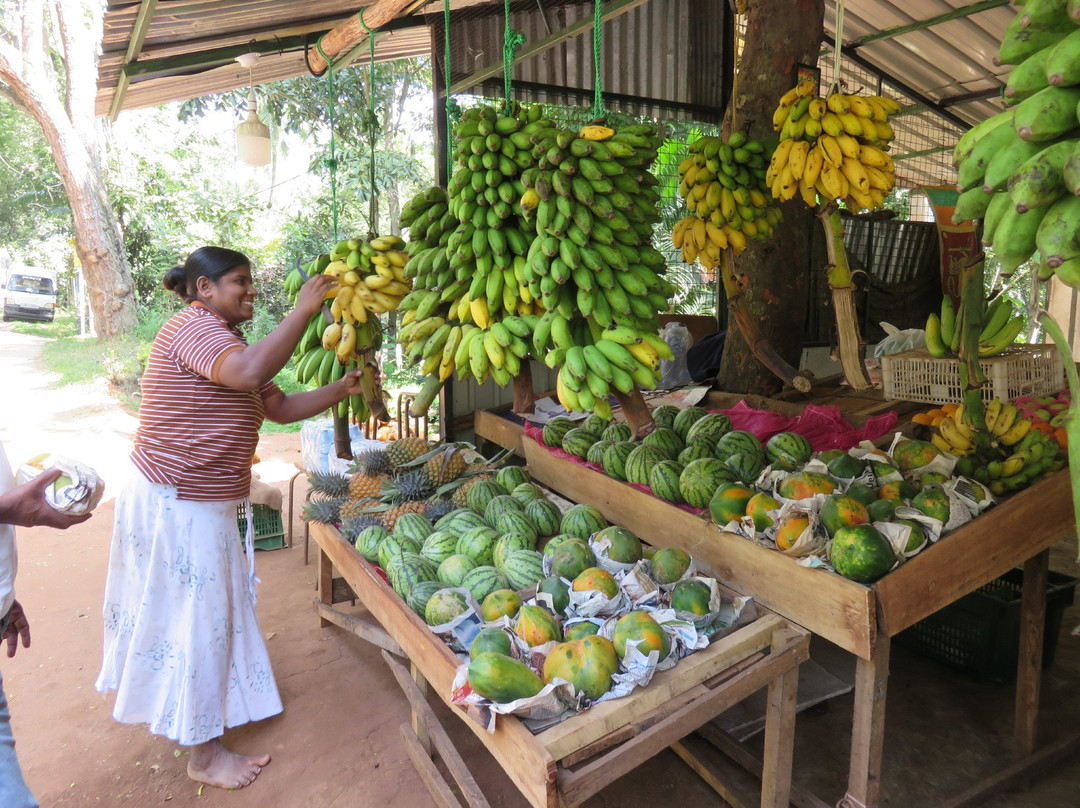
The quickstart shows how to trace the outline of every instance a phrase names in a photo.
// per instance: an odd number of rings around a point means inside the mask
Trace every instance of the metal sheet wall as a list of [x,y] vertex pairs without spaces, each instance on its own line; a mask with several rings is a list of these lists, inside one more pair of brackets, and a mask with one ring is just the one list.
[[[450,385],[452,412],[449,417],[449,422],[455,426],[452,437],[457,440],[472,440],[472,421],[465,422],[470,414],[478,410],[487,410],[512,404],[513,398],[513,387],[502,388],[489,379],[482,385],[478,385],[471,377],[459,382],[455,377]],[[539,394],[556,389],[556,372],[532,360],[531,367],[534,389]],[[460,424],[454,425],[456,419],[463,419]]]

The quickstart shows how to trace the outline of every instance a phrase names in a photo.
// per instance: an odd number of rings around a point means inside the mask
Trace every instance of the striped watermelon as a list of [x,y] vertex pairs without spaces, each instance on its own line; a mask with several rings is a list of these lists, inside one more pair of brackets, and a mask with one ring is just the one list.
[[405,513],[398,518],[392,533],[410,538],[420,544],[435,530],[432,522],[420,513]]
[[[445,530],[457,534],[463,530],[466,522],[471,522],[468,527],[484,526],[486,523],[480,515],[466,507],[454,510],[442,517],[435,523],[434,527],[436,531]],[[462,525],[461,530],[457,529],[457,525]]]
[[672,405],[662,405],[652,410],[652,417],[657,428],[661,428],[674,429],[674,423],[676,418],[680,412],[679,408]]
[[558,533],[550,538],[544,545],[543,550],[543,555],[549,556],[553,555],[554,551],[562,544],[568,541],[577,539],[577,537],[562,533]]
[[775,468],[792,471],[809,461],[813,453],[810,443],[804,436],[791,432],[780,432],[770,437],[765,446],[767,460]]
[[732,423],[729,417],[723,413],[708,413],[703,417],[697,420],[690,428],[685,437],[687,442],[700,437],[716,442],[732,429]]
[[496,497],[490,501],[484,509],[483,516],[486,523],[490,526],[494,527],[498,516],[508,511],[514,511],[523,512],[523,507],[521,503],[512,496],[508,494],[503,494]]
[[532,501],[525,506],[525,514],[536,528],[538,536],[552,536],[559,532],[562,515],[558,507],[550,500],[545,498]]
[[420,554],[436,565],[455,553],[457,544],[458,538],[448,531],[443,530],[434,532],[428,536],[421,548]]
[[536,527],[523,511],[508,511],[496,516],[495,528],[500,534],[515,533],[520,533],[530,539],[534,544],[538,538],[538,532]]
[[487,527],[471,528],[459,538],[456,549],[457,553],[469,556],[478,564],[484,565],[491,564],[493,557],[494,546],[501,534],[495,529]]
[[685,442],[692,426],[699,420],[708,414],[703,408],[695,406],[690,406],[680,411],[676,416],[672,423],[672,427]]
[[437,568],[427,559],[417,553],[403,553],[390,559],[390,568],[385,571],[392,587],[404,599],[416,584],[426,581],[434,581],[437,577]]
[[471,557],[463,554],[455,554],[442,561],[437,569],[437,579],[448,586],[460,586],[466,574],[479,566]]
[[518,485],[531,481],[527,472],[522,466],[506,466],[498,470],[495,476],[495,481],[507,491],[513,491]]
[[486,565],[481,565],[468,572],[462,580],[461,585],[470,590],[477,601],[482,602],[491,592],[509,587],[509,583],[505,575],[492,566]]
[[674,460],[685,447],[684,441],[674,430],[660,427],[642,439],[642,445],[651,446],[660,449],[669,459]]
[[598,465],[602,465],[604,453],[609,446],[613,445],[614,441],[601,439],[591,445],[585,458],[587,462]]
[[714,458],[714,448],[711,443],[705,441],[697,440],[686,445],[682,452],[680,452],[677,458],[678,462],[685,466],[692,461],[703,458]]
[[557,416],[549,421],[544,426],[542,430],[542,440],[548,446],[561,448],[563,436],[569,431],[577,427],[576,423],[567,417],[563,416]]
[[406,599],[408,606],[422,618],[425,616],[425,612],[426,606],[432,596],[441,589],[445,588],[445,584],[437,580],[423,581],[415,585],[407,594]]
[[649,485],[654,495],[669,502],[678,504],[684,501],[680,491],[680,477],[683,467],[679,462],[671,460],[666,460],[658,463],[652,468],[649,474]]
[[493,552],[493,565],[496,569],[503,570],[505,561],[509,554],[517,550],[535,550],[535,543],[526,536],[520,533],[506,533],[496,543]]
[[576,428],[569,431],[564,435],[561,448],[569,454],[576,456],[583,459],[587,456],[589,449],[598,437],[590,431],[583,428]]
[[622,441],[614,444],[604,452],[602,463],[605,474],[613,479],[620,481],[626,481],[625,464],[632,451],[637,448],[637,444],[629,441]]
[[354,543],[355,548],[364,559],[370,562],[376,562],[378,557],[378,548],[382,541],[390,535],[388,531],[382,525],[374,525],[366,528],[359,533]]
[[411,552],[418,553],[420,549],[420,545],[411,539],[402,536],[390,535],[385,538],[379,545],[377,556],[377,562],[385,571],[390,560],[394,556],[404,552]]
[[585,504],[577,504],[572,507],[564,514],[560,528],[562,533],[585,540],[589,538],[594,533],[608,526],[608,522],[600,511],[595,507]]
[[510,494],[523,508],[530,502],[536,499],[544,497],[544,491],[540,486],[532,482],[524,482],[515,487]]
[[633,436],[633,432],[629,425],[623,422],[616,422],[608,426],[601,435],[602,440],[608,440],[613,442],[630,441]]
[[721,461],[715,458],[704,458],[690,462],[681,473],[679,485],[681,494],[686,503],[694,507],[701,508],[706,507],[713,494],[720,485],[726,482],[734,482],[736,478],[735,473]]
[[542,554],[533,550],[516,550],[508,555],[504,563],[503,571],[507,578],[512,589],[523,590],[533,586],[543,579]]
[[757,437],[750,432],[738,430],[734,430],[726,433],[718,439],[715,448],[715,456],[719,459],[723,460],[737,453],[752,454],[760,457],[764,466],[765,451]]
[[739,481],[748,484],[755,482],[764,468],[765,463],[764,458],[753,452],[738,452],[729,456],[723,461],[735,474]]
[[626,476],[626,482],[647,485],[649,472],[656,463],[670,458],[658,448],[640,444],[627,457],[625,466]]
[[429,626],[435,626],[447,623],[468,610],[468,603],[463,595],[448,588],[435,591],[429,598],[425,606],[424,617]]
[[492,480],[482,480],[473,484],[466,493],[466,503],[469,508],[479,514],[483,515],[487,506],[495,497],[509,493],[502,486]]
[[600,437],[605,429],[611,424],[611,420],[602,416],[594,411],[585,420],[580,427],[592,433],[596,439]]

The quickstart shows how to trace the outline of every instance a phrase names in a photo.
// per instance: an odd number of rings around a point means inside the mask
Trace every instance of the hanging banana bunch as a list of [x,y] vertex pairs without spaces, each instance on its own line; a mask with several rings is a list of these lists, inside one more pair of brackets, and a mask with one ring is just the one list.
[[817,206],[819,193],[823,201],[842,200],[851,211],[881,208],[886,194],[895,184],[894,163],[886,151],[895,134],[887,119],[901,110],[896,101],[885,96],[862,96],[833,92],[825,99],[818,96],[816,80],[804,79],[782,96],[773,116],[773,128],[780,133],[780,143],[772,156],[766,177],[773,198],[786,201],[798,195],[810,206]]

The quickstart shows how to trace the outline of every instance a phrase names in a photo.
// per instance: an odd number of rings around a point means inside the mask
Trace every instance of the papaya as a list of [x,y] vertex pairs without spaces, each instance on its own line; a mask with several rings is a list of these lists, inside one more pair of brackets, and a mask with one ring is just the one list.
[[619,619],[615,626],[612,639],[616,652],[620,659],[626,656],[628,642],[637,642],[637,650],[646,656],[652,651],[658,651],[660,660],[665,659],[670,652],[670,639],[658,622],[645,610],[633,610]]
[[568,642],[582,639],[587,636],[597,635],[600,627],[595,623],[589,620],[583,620],[572,625],[566,628],[564,632],[564,640]]
[[484,628],[478,633],[469,647],[470,658],[474,658],[483,652],[494,652],[507,656],[511,655],[512,643],[507,633],[500,628]]
[[544,688],[544,681],[525,664],[508,656],[492,651],[484,651],[473,658],[468,667],[468,682],[473,691],[485,698],[497,703],[507,703],[520,699],[534,696]]
[[831,538],[840,527],[866,523],[870,521],[869,515],[865,506],[857,500],[845,495],[836,494],[828,496],[822,505],[819,516],[828,534]]
[[898,444],[893,451],[893,458],[900,470],[905,472],[926,466],[942,453],[931,442],[909,439]]
[[704,582],[691,579],[679,582],[672,588],[671,599],[671,607],[677,611],[689,612],[699,616],[703,616],[709,614],[710,589]]
[[572,591],[600,591],[610,600],[618,596],[619,590],[617,582],[611,574],[598,567],[592,567],[585,570],[572,581]]
[[542,645],[553,640],[558,641],[562,639],[562,634],[558,623],[549,611],[537,606],[524,605],[519,609],[515,630],[516,634],[531,647]]
[[676,582],[684,575],[689,568],[692,560],[689,554],[678,548],[658,548],[651,558],[651,577],[660,584],[667,584]]
[[509,589],[501,589],[489,593],[484,599],[481,605],[481,617],[486,622],[491,622],[503,616],[515,617],[522,604],[522,600],[517,593]]
[[547,656],[543,670],[544,680],[549,683],[558,678],[570,682],[577,692],[583,693],[591,700],[596,700],[612,688],[612,675],[618,671],[618,657],[611,641],[597,635],[593,635],[556,645]]

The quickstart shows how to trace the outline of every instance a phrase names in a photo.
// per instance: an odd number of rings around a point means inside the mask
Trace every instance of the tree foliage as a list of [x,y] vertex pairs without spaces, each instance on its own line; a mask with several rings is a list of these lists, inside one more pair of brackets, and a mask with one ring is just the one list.
[[11,103],[0,97],[0,187],[5,191],[0,197],[0,244],[24,261],[31,262],[46,244],[66,243],[72,225],[70,212],[55,164],[39,127]]

